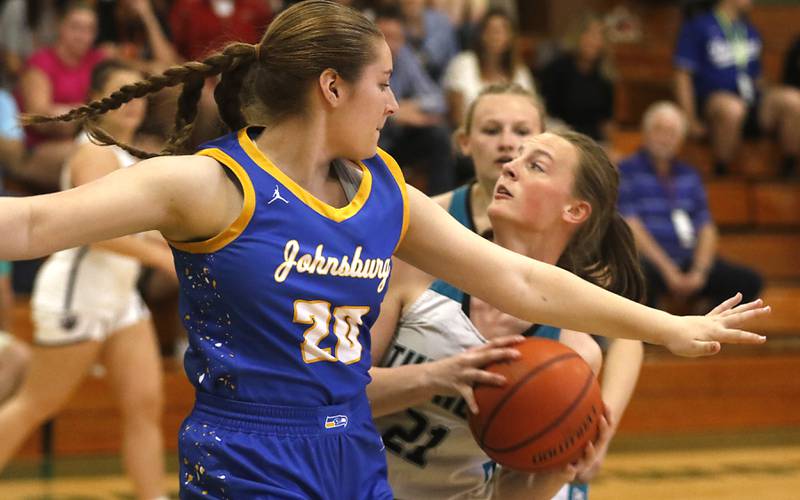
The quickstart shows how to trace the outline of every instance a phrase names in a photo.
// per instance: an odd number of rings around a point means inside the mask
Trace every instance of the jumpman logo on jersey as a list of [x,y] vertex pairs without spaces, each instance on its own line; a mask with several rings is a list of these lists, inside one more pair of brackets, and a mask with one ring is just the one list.
[[279,191],[279,187],[276,185],[274,190],[272,199],[268,202],[268,204],[272,204],[275,200],[280,200],[287,204],[290,203],[286,199],[282,197]]

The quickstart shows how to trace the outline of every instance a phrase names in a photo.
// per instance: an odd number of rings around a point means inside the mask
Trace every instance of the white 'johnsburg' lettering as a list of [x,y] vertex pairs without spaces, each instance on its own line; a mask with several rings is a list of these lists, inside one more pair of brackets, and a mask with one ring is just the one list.
[[364,279],[380,279],[377,289],[378,293],[384,289],[391,271],[391,258],[383,259],[361,259],[362,246],[357,246],[352,256],[345,255],[340,258],[324,255],[324,244],[318,244],[313,255],[308,253],[298,256],[300,249],[298,240],[290,240],[285,244],[284,253],[284,262],[277,267],[274,274],[275,281],[279,283],[285,282],[293,268],[300,273],[346,277]]

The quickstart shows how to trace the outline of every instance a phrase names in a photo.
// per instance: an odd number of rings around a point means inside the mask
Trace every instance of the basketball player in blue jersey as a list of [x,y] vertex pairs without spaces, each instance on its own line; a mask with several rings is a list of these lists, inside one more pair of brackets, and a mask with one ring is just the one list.
[[[729,309],[713,317],[677,317],[636,304],[593,285],[569,273],[496,246],[462,227],[422,193],[405,185],[397,164],[376,146],[381,127],[398,106],[388,83],[393,66],[390,51],[377,27],[358,12],[328,0],[310,0],[293,5],[275,18],[258,45],[235,43],[203,61],[180,65],[58,117],[29,117],[29,123],[92,118],[135,97],[182,83],[175,132],[162,155],[72,190],[45,196],[0,200],[0,259],[21,259],[154,228],[171,241],[181,289],[181,314],[191,338],[184,365],[197,393],[195,409],[180,428],[181,498],[391,498],[382,443],[373,425],[365,390],[369,380],[371,328],[386,290],[392,254],[526,320],[611,335],[624,335],[665,345],[675,353],[690,356],[715,354],[723,342],[762,343],[765,338],[735,328],[744,320],[767,312],[767,307],[738,313]],[[196,113],[196,105],[206,77],[221,75],[214,93],[222,119],[233,132],[200,148],[198,155],[182,156]],[[98,140],[115,144],[113,137],[97,131]],[[264,126],[248,128],[245,116]]]

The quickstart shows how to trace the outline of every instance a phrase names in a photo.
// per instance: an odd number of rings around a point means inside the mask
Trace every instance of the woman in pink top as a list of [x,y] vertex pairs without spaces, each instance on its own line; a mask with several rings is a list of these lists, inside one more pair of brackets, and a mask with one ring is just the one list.
[[[22,113],[58,115],[85,101],[88,93],[91,72],[96,63],[105,58],[104,52],[92,48],[97,32],[97,20],[95,11],[89,2],[73,1],[66,6],[60,19],[57,39],[53,45],[35,52],[29,59],[18,86],[18,99]],[[74,138],[78,124],[53,123],[28,127],[26,140],[29,154],[15,174],[22,179],[48,190],[56,190],[61,166],[74,146]]]

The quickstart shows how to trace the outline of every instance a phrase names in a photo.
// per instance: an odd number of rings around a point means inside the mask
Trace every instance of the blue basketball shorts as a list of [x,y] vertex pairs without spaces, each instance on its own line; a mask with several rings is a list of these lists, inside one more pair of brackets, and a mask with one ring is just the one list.
[[239,500],[262,499],[317,499],[323,500],[393,499],[387,477],[387,465],[382,441],[373,424],[368,400],[364,394],[344,404],[311,408],[275,406],[229,400],[198,392],[195,408],[183,423],[179,434],[180,472],[180,499],[224,499]]

